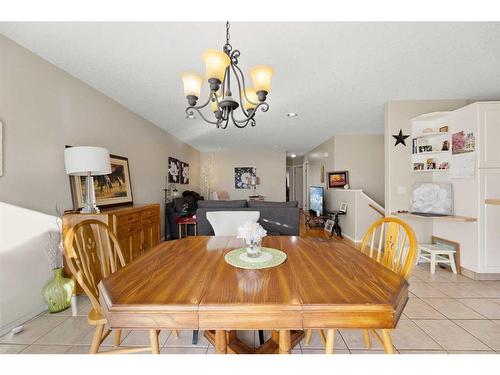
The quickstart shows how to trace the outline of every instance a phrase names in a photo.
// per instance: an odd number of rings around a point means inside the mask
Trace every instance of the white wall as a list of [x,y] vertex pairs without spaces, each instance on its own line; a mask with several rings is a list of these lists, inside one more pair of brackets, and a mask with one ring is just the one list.
[[349,170],[349,184],[351,189],[361,189],[379,204],[384,205],[384,136],[380,134],[361,134],[359,135],[337,135],[327,140],[306,154],[303,158],[310,163],[309,174],[309,186],[327,186],[326,176],[321,183],[321,170],[323,165],[325,174],[332,171]]
[[[40,291],[50,272],[43,262],[37,262],[45,253],[47,222],[40,218],[41,225],[30,225],[32,217],[46,218],[30,210],[53,215],[57,204],[63,209],[72,209],[69,179],[64,170],[63,152],[65,145],[90,145],[107,147],[111,153],[129,158],[134,203],[161,203],[169,155],[190,163],[191,171],[191,183],[180,188],[199,190],[199,152],[186,144],[130,111],[111,99],[4,37],[0,35],[0,120],[4,125],[4,174],[0,179],[0,201],[11,205],[3,205],[2,220],[9,225],[9,230],[2,229],[0,241],[2,260],[2,270],[17,270],[22,277],[11,277],[8,285],[0,284],[0,327],[7,325],[16,317],[26,316],[40,309]],[[5,298],[13,287],[21,292],[29,289],[33,293],[18,293],[16,305]],[[22,267],[34,267],[29,273]]]
[[212,158],[214,176],[211,191],[224,190],[229,193],[230,199],[248,199],[248,196],[253,192],[249,189],[235,189],[234,180],[234,167],[255,167],[260,183],[257,187],[257,193],[264,196],[266,200],[273,201],[285,201],[286,197],[286,155],[284,151],[274,150],[244,150],[240,151],[235,151],[207,152],[201,153],[201,168]]

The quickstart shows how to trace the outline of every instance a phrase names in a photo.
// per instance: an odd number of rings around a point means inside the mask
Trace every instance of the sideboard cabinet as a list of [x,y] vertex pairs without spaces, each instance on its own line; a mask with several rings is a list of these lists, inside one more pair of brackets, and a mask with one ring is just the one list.
[[[160,242],[160,204],[143,204],[110,209],[102,209],[99,214],[90,214],[68,213],[63,216],[63,238],[71,227],[85,220],[92,219],[101,221],[107,225],[118,239],[126,264],[155,246]],[[70,276],[70,272],[65,263],[65,273]]]

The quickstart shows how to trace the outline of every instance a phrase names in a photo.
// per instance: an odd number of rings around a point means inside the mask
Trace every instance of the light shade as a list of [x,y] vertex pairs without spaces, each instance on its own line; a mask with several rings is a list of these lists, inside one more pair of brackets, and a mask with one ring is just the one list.
[[202,57],[206,65],[206,79],[215,78],[222,82],[224,78],[225,70],[230,63],[229,56],[223,52],[216,50],[212,49],[205,51]]
[[185,96],[190,96],[188,95],[196,96],[198,99],[200,96],[200,94],[202,82],[202,78],[199,74],[195,73],[185,73],[182,75],[182,79],[184,87],[184,92]]
[[253,86],[256,91],[263,91],[270,92],[270,88],[271,78],[274,70],[270,67],[265,65],[260,65],[255,67],[250,70],[250,75],[253,81]]
[[80,146],[78,147],[72,147],[66,148],[64,153],[65,161],[65,166],[67,174],[71,175],[84,176],[91,172],[91,175],[105,175],[111,173],[111,165],[109,153],[107,149],[100,147]]
[[245,90],[246,96],[242,94],[242,100],[244,109],[247,110],[254,109],[257,105],[252,103],[259,103],[258,97],[257,96],[256,91],[254,88],[250,88]]

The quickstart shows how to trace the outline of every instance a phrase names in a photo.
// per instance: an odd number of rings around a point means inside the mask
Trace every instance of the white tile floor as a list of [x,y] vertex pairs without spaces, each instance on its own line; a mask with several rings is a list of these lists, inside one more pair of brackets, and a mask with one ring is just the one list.
[[[428,270],[428,264],[416,267],[410,282],[410,299],[398,324],[392,335],[395,348],[400,354],[447,353],[500,353],[500,281],[476,281],[439,269],[432,276]],[[86,315],[91,307],[87,297],[78,297],[78,316],[72,317],[70,310],[55,314],[44,314],[25,324],[24,331],[16,335],[8,334],[0,338],[0,353],[69,353],[73,354],[88,353],[94,327],[87,325]],[[200,332],[200,340],[196,346],[191,344],[191,331],[181,331],[179,339],[175,337],[168,331],[162,331],[160,336],[161,354],[212,354],[214,350]],[[379,354],[384,353],[377,341],[373,340],[374,349],[365,350],[361,332],[357,330],[342,330],[337,333],[335,341],[336,354]],[[127,331],[122,332],[122,346],[142,346],[148,344],[148,333],[144,331]],[[293,354],[323,354],[323,344],[316,333],[308,347],[302,343],[293,350]],[[258,345],[258,335],[251,331],[240,332],[239,337],[250,346]],[[103,350],[112,345],[113,341],[111,335],[102,345]]]

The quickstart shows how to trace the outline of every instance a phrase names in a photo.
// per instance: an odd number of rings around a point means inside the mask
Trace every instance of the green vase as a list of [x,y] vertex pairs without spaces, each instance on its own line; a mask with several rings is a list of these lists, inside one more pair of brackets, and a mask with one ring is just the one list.
[[54,271],[54,278],[50,282],[46,284],[42,290],[42,292],[49,310],[52,313],[60,312],[71,306],[71,300],[75,284],[73,279],[63,277],[63,268],[57,268],[52,271]]

